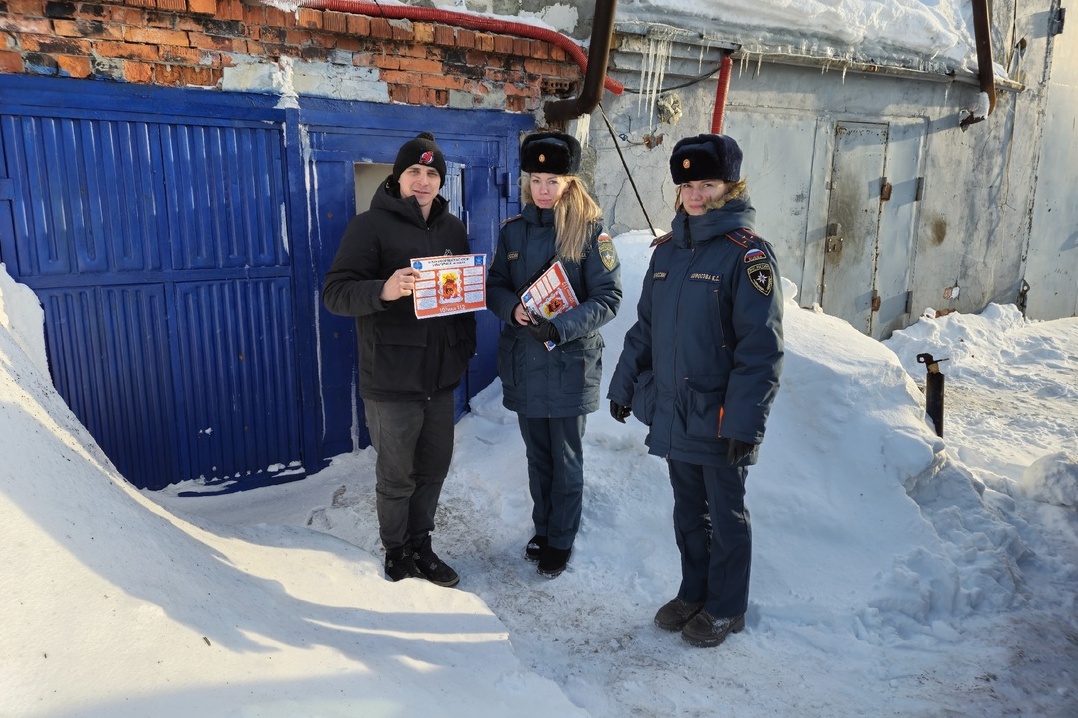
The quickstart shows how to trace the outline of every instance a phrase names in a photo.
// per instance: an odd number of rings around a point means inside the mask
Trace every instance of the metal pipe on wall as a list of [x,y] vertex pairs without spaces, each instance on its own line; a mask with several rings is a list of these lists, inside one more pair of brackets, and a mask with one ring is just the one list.
[[991,114],[995,107],[996,97],[991,38],[991,18],[987,0],[972,0],[972,9],[978,64],[978,74],[980,90],[988,96],[988,108],[982,117],[973,112],[960,121],[960,127],[964,129],[971,124],[984,120]]
[[596,0],[587,65],[583,86],[577,97],[564,100],[549,101],[543,106],[547,124],[563,124],[568,121],[593,112],[598,105],[602,95],[603,83],[607,70],[612,39],[617,0]]

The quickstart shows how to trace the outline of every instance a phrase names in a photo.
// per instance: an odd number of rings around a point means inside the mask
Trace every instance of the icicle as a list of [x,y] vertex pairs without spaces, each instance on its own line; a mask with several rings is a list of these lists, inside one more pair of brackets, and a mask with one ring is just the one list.
[[648,36],[648,48],[643,61],[641,72],[641,93],[638,97],[637,111],[639,114],[642,105],[646,106],[646,116],[652,118],[654,112],[656,100],[661,90],[666,68],[669,64],[672,46],[672,33],[667,33],[660,37]]
[[582,147],[588,147],[590,139],[590,115],[585,118],[581,118],[574,121],[573,135],[578,141]]

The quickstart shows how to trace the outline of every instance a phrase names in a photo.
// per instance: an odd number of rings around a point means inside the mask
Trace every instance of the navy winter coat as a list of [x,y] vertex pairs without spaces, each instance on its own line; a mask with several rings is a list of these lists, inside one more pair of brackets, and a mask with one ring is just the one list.
[[385,303],[379,296],[386,279],[414,258],[470,253],[464,224],[448,211],[448,202],[438,195],[425,222],[415,199],[393,196],[384,185],[375,194],[369,210],[351,219],[335,258],[325,278],[322,296],[326,309],[335,314],[355,317],[359,354],[360,395],[365,399],[385,401],[423,400],[435,392],[456,387],[476,350],[476,322],[473,312],[417,320],[412,296]]
[[608,397],[616,403],[633,408],[633,414],[651,428],[646,441],[651,454],[698,465],[726,465],[726,438],[759,445],[764,436],[765,424],[779,384],[783,356],[781,287],[772,246],[751,232],[756,212],[743,192],[703,216],[690,216],[680,211],[673,220],[671,237],[655,246],[638,304],[638,320],[625,336],[624,347],[610,385]]
[[586,255],[581,262],[562,262],[580,305],[551,319],[562,341],[550,351],[513,320],[513,310],[520,302],[518,293],[535,274],[556,255],[554,211],[527,204],[520,216],[502,225],[495,254],[487,278],[487,307],[505,323],[498,341],[498,370],[503,386],[503,403],[510,410],[531,418],[577,416],[593,412],[598,408],[600,399],[601,357],[604,343],[598,329],[614,318],[621,301],[620,264],[609,238],[597,227],[585,248]]

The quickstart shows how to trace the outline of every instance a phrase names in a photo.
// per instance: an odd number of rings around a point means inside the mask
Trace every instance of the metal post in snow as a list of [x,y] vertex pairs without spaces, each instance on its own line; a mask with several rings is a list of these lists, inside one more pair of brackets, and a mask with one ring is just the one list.
[[939,371],[939,362],[946,361],[950,359],[934,359],[931,354],[922,353],[917,355],[917,361],[926,365],[927,374],[925,391],[926,399],[926,412],[932,419],[937,436],[943,437],[944,401],[944,392],[945,376]]

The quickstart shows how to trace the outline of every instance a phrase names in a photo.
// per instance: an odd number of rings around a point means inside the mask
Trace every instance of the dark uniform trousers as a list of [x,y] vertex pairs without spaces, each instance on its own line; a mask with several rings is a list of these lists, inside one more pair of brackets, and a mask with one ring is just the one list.
[[533,521],[537,535],[546,535],[550,547],[561,549],[571,549],[579,528],[582,510],[583,478],[582,438],[585,430],[586,415],[555,418],[527,418],[518,413],[518,420],[522,436],[525,441],[529,475],[529,487],[533,502]]
[[411,542],[417,543],[433,531],[435,515],[442,487],[451,463],[454,438],[454,389],[436,392],[429,399],[408,401],[364,401],[367,423],[376,453],[376,490],[380,537],[387,552]]
[[725,467],[700,465],[668,460],[669,472],[674,498],[673,521],[677,545],[681,554],[683,578],[678,597],[687,602],[704,603],[704,609],[714,617],[732,617],[744,614],[747,608],[751,557],[751,530],[749,513],[744,504],[745,484],[748,468],[743,466]]

